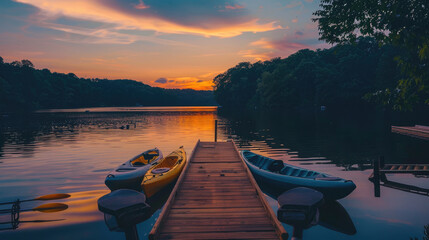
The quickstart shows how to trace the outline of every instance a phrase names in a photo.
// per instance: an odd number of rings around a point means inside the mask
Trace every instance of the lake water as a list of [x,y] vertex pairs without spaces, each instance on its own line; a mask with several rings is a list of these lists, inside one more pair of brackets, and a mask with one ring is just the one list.
[[[11,225],[1,224],[0,239],[124,239],[123,233],[110,231],[105,224],[103,214],[97,210],[96,199],[109,192],[104,183],[105,177],[110,170],[139,153],[156,146],[166,155],[181,146],[190,154],[197,140],[212,141],[214,136],[214,120],[219,119],[218,140],[234,139],[241,149],[248,149],[299,166],[353,180],[358,187],[352,194],[334,204],[335,210],[321,213],[320,220],[327,220],[304,231],[304,239],[408,239],[412,237],[423,238],[424,225],[429,224],[429,196],[381,186],[380,197],[374,197],[374,185],[367,179],[372,172],[371,161],[383,154],[387,162],[408,163],[429,163],[429,145],[427,141],[391,133],[387,125],[377,120],[349,118],[331,118],[324,116],[312,118],[282,115],[268,115],[245,117],[234,117],[219,115],[215,107],[133,107],[129,108],[101,108],[41,111],[37,113],[17,116],[0,115],[0,202],[31,198],[52,193],[68,193],[72,195],[69,199],[51,201],[68,204],[68,210],[54,213],[23,212],[20,217],[21,222],[16,230],[5,230]],[[149,219],[138,225],[139,237],[144,240],[157,218],[170,190],[166,190],[150,202],[155,212]],[[429,189],[429,180],[426,176],[402,175],[388,175],[389,180]],[[272,208],[277,211],[276,191],[265,185],[261,185]],[[21,209],[30,209],[44,202],[21,203]],[[0,222],[8,221],[11,216],[1,215]],[[34,220],[59,220],[50,222],[23,222]],[[285,224],[286,230],[291,233],[293,228]],[[348,215],[353,223],[347,222]]]

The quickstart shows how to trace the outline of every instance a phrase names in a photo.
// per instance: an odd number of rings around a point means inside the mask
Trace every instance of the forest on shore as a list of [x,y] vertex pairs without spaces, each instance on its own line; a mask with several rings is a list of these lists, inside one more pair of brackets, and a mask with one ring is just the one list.
[[319,9],[313,13],[313,21],[318,24],[319,39],[335,46],[328,49],[314,51],[303,49],[284,59],[277,58],[269,61],[252,63],[242,62],[214,78],[214,94],[218,103],[226,108],[237,109],[241,108],[252,109],[315,110],[325,105],[326,109],[351,110],[381,107],[388,110],[407,111],[427,110],[429,106],[429,29],[427,25],[429,18],[427,0],[381,1],[357,0],[353,1],[333,0],[320,0]]
[[380,46],[374,38],[361,38],[354,44],[340,44],[328,49],[316,50],[303,49],[283,59],[277,58],[267,61],[259,61],[255,63],[243,62],[218,75],[214,80],[215,87],[214,94],[218,103],[225,108],[238,109],[243,108],[251,110],[255,109],[273,109],[314,111],[324,106],[328,109],[334,109],[341,110],[357,108],[370,108],[385,100],[387,105],[390,99],[383,99],[385,89],[395,89],[396,84],[402,75],[394,59],[400,50],[390,45]]
[[55,108],[69,108],[115,106],[209,106],[216,105],[212,91],[200,91],[189,89],[165,89],[151,86],[132,80],[116,80],[79,78],[75,74],[71,73],[66,74],[53,72],[47,69],[35,69],[33,64],[28,60],[16,61],[6,64],[0,56],[0,112],[15,111],[29,111],[38,109]]

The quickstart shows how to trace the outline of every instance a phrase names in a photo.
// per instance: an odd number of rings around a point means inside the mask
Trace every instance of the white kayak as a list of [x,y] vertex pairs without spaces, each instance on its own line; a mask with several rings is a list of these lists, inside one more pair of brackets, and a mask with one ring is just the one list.
[[111,190],[121,189],[123,188],[136,190],[141,191],[141,184],[144,176],[149,169],[153,166],[157,164],[159,160],[163,158],[162,152],[156,148],[145,151],[117,167],[108,174],[105,180],[106,186]]

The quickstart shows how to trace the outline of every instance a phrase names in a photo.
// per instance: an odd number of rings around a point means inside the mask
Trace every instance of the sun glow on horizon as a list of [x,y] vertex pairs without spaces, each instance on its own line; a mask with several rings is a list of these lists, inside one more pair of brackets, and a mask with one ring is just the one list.
[[159,1],[151,0],[62,0],[7,0],[0,3],[0,16],[5,24],[0,29],[0,55],[7,61],[27,59],[33,62],[36,68],[46,68],[56,72],[67,73],[71,72],[84,78],[131,79],[156,87],[169,88],[190,88],[198,90],[212,90],[212,81],[215,76],[243,61],[251,62],[268,60],[275,57],[285,57],[302,48],[316,49],[326,46],[323,42],[318,41],[317,28],[311,21],[311,14],[317,6],[316,2],[303,1],[292,6],[279,1],[261,4],[257,0],[202,2],[187,0],[179,3],[172,0]]

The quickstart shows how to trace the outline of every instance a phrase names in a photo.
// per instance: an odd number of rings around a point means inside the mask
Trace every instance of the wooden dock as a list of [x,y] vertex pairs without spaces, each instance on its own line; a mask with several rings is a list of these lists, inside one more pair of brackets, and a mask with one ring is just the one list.
[[414,126],[392,126],[391,129],[392,132],[396,133],[410,136],[426,140],[429,140],[429,126],[416,125]]
[[429,174],[429,164],[385,164],[379,169],[380,173],[402,173],[421,174]]
[[262,239],[287,239],[288,235],[270,207],[249,170],[240,156],[234,142],[202,142],[198,141],[186,166],[176,184],[158,219],[149,235],[149,239]]

